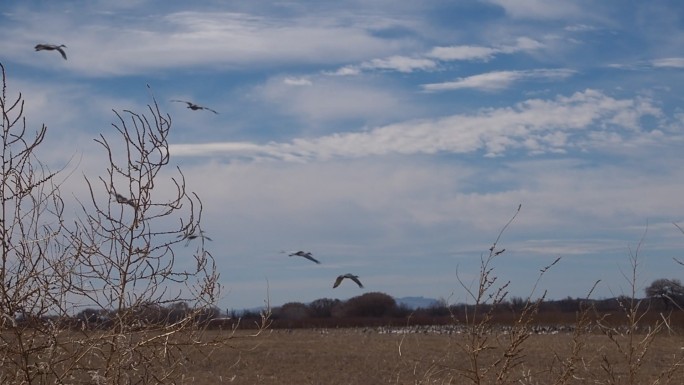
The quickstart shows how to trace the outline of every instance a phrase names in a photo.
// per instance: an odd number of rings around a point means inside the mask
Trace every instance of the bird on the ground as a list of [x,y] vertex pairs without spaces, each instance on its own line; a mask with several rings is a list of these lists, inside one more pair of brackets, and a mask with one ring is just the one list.
[[195,111],[198,110],[207,110],[212,112],[216,114],[218,114],[218,112],[212,109],[207,107],[201,106],[192,102],[180,100],[170,100],[173,102],[177,102],[186,103],[188,108]]
[[67,60],[67,56],[65,52],[62,48],[66,48],[66,45],[42,44],[37,44],[35,47],[35,51],[39,51],[44,50],[52,51],[55,50],[59,52],[64,59],[65,60]]
[[305,258],[314,262],[318,264],[320,264],[320,261],[319,261],[313,257],[311,252],[305,252],[300,250],[300,251],[290,253],[290,254],[287,255],[290,257],[295,256],[299,256]]
[[359,276],[348,273],[347,274],[341,275],[338,276],[335,281],[333,287],[334,288],[338,287],[345,278],[351,279],[353,281],[361,288],[363,288],[364,287],[358,278],[358,277]]

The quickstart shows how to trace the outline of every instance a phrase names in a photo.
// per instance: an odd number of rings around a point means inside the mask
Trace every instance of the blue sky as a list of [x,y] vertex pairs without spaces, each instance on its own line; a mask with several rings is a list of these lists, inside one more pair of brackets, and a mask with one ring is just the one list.
[[[550,298],[583,296],[600,279],[594,298],[628,293],[629,257],[642,237],[638,282],[639,288],[658,278],[680,278],[684,270],[672,257],[684,258],[684,235],[672,224],[684,222],[683,113],[684,59],[684,6],[678,1],[487,0],[399,2],[385,0],[200,2],[130,0],[126,1],[4,1],[0,14],[0,60],[8,71],[10,92],[24,94],[28,126],[48,125],[48,138],[40,156],[55,169],[79,158],[64,188],[67,197],[86,194],[82,178],[104,172],[105,158],[93,139],[101,133],[113,136],[114,109],[144,111],[152,93],[172,118],[171,151],[173,164],[179,166],[205,205],[204,226],[224,284],[222,309],[260,306],[268,296],[272,305],[327,297],[344,299],[372,290],[396,296],[425,296],[463,303],[468,299],[455,274],[469,285],[478,273],[479,259],[521,203],[523,209],[499,242],[506,250],[494,265],[500,280],[511,280],[511,295],[529,295],[540,269],[558,257],[563,259],[539,282]],[[357,274],[367,287],[362,290],[348,282],[333,290],[334,277],[347,272]],[[55,52],[33,52],[37,43],[66,44],[67,61]],[[322,265],[280,254],[280,250],[310,250]],[[170,99],[190,100],[220,112],[192,111]]]

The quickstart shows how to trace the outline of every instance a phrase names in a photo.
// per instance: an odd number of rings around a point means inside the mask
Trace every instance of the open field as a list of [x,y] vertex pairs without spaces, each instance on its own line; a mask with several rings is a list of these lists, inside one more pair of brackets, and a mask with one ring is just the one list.
[[[301,329],[268,331],[255,338],[242,338],[244,332],[238,332],[232,343],[232,348],[222,347],[203,357],[194,357],[197,361],[186,374],[187,384],[215,384],[219,383],[240,384],[462,384],[469,383],[463,372],[469,365],[467,356],[459,347],[467,342],[464,334],[410,333],[378,333],[376,329],[359,329]],[[565,382],[556,382],[563,368],[562,361],[570,357],[574,343],[572,334],[559,333],[532,336],[524,343],[519,365],[510,370],[510,377],[504,384],[546,384],[561,383],[576,384],[627,383],[628,363],[608,337],[598,334],[585,335],[581,340],[585,345],[580,352],[574,375]],[[634,383],[643,384],[655,383],[661,373],[673,368],[670,384],[684,384],[684,367],[672,364],[684,356],[684,336],[663,334],[656,337],[643,359],[638,362],[640,367]],[[483,351],[482,361],[490,363],[502,354],[500,348]],[[490,336],[492,345],[505,345],[508,337],[504,334]],[[644,335],[635,335],[635,343],[643,339]],[[623,335],[621,342],[627,343],[627,337]],[[658,384],[668,383],[665,377]],[[613,375],[607,374],[610,367]]]

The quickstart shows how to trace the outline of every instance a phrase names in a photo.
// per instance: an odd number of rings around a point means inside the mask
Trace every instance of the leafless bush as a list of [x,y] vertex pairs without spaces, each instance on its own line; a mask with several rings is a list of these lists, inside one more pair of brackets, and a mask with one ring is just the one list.
[[[617,351],[618,359],[610,358],[607,350],[601,353],[601,360],[599,364],[601,371],[594,375],[594,383],[615,385],[620,384],[645,384],[647,380],[642,377],[643,367],[646,356],[653,353],[653,346],[656,338],[668,325],[668,317],[662,315],[662,319],[649,324],[645,323],[645,317],[649,311],[650,301],[645,304],[644,300],[637,297],[639,290],[638,277],[640,252],[646,233],[646,231],[634,251],[629,251],[630,271],[622,274],[629,285],[630,291],[627,295],[618,296],[620,311],[617,317],[624,317],[626,322],[613,322],[607,317],[600,317],[597,322],[598,328],[610,343],[607,345]],[[648,383],[655,384],[669,384],[677,380],[674,376],[677,371],[684,363],[684,357],[680,351],[668,358],[669,363]]]
[[[71,225],[64,225],[64,206],[54,172],[49,172],[35,156],[36,148],[43,142],[47,129],[45,125],[32,137],[26,129],[21,94],[15,100],[7,97],[5,72],[2,66],[3,86],[0,108],[2,112],[2,187],[0,191],[0,232],[2,252],[0,270],[0,384],[36,384],[77,382],[102,384],[171,383],[182,377],[194,357],[202,362],[211,359],[212,348],[227,344],[233,333],[208,333],[206,327],[217,312],[215,304],[220,295],[219,275],[212,255],[205,247],[208,240],[201,227],[202,204],[197,194],[186,190],[185,178],[178,167],[170,180],[165,180],[161,171],[169,164],[168,137],[172,120],[161,112],[154,98],[145,115],[128,110],[116,112],[115,139],[102,135],[94,141],[104,150],[108,164],[103,176],[85,178],[89,191],[88,200],[78,202],[79,215]],[[257,333],[268,324],[267,311],[258,326]]]
[[64,305],[65,289],[69,284],[73,262],[61,257],[65,249],[57,242],[63,228],[63,204],[56,181],[57,172],[52,172],[36,158],[35,151],[45,139],[47,128],[44,124],[35,133],[27,128],[23,115],[24,101],[20,93],[15,97],[8,96],[5,68],[0,64],[2,72],[2,94],[0,98],[0,109],[2,116],[0,135],[0,156],[2,163],[0,173],[0,370],[0,383],[35,383],[52,372],[51,364],[61,356],[56,342],[63,330],[55,320],[65,315],[66,309]]
[[559,262],[559,257],[541,270],[537,280],[531,290],[530,295],[523,299],[517,298],[518,306],[507,306],[516,312],[512,327],[502,328],[495,324],[495,316],[508,302],[508,288],[510,281],[500,283],[494,267],[495,261],[504,255],[506,250],[498,246],[501,237],[520,212],[520,205],[515,213],[498,234],[488,253],[480,257],[480,266],[478,278],[474,288],[468,285],[457,275],[457,279],[468,295],[471,305],[463,306],[457,314],[452,311],[451,316],[454,323],[462,325],[464,329],[464,336],[454,339],[455,354],[461,360],[448,360],[431,364],[422,381],[429,384],[438,381],[451,384],[453,379],[458,378],[473,384],[511,384],[515,377],[520,381],[525,379],[513,374],[524,370],[524,343],[532,333],[531,325],[547,293],[545,292],[535,300],[533,296],[542,277],[552,266]]

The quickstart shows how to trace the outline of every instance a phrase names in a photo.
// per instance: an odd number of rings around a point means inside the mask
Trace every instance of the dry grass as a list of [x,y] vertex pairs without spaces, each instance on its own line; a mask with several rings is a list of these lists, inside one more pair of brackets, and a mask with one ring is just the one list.
[[[360,329],[342,329],[325,331],[300,329],[291,331],[272,331],[255,338],[233,338],[231,347],[220,347],[210,355],[188,356],[194,363],[185,378],[186,383],[199,384],[231,383],[235,384],[459,384],[467,382],[462,376],[462,370],[467,369],[467,358],[456,346],[465,342],[466,335],[458,334],[449,335],[431,334],[380,334],[374,331],[364,332]],[[572,354],[573,338],[571,334],[531,335],[526,342],[522,355],[523,361],[513,372],[510,380],[511,384],[553,384],[559,377],[562,369],[560,361]],[[605,336],[598,334],[586,335],[585,346],[574,374],[566,383],[573,384],[598,384],[610,382],[602,366],[608,361],[612,363],[615,375],[622,376],[628,372],[627,366],[622,363],[618,352]],[[683,358],[684,336],[657,335],[644,360],[638,381],[642,384],[667,383],[663,380],[657,381],[662,372],[672,367],[674,362]],[[676,384],[684,383],[684,367],[676,366],[671,383]],[[493,348],[481,356],[485,362],[490,362],[502,353]],[[501,334],[498,338],[505,339],[507,335]]]

